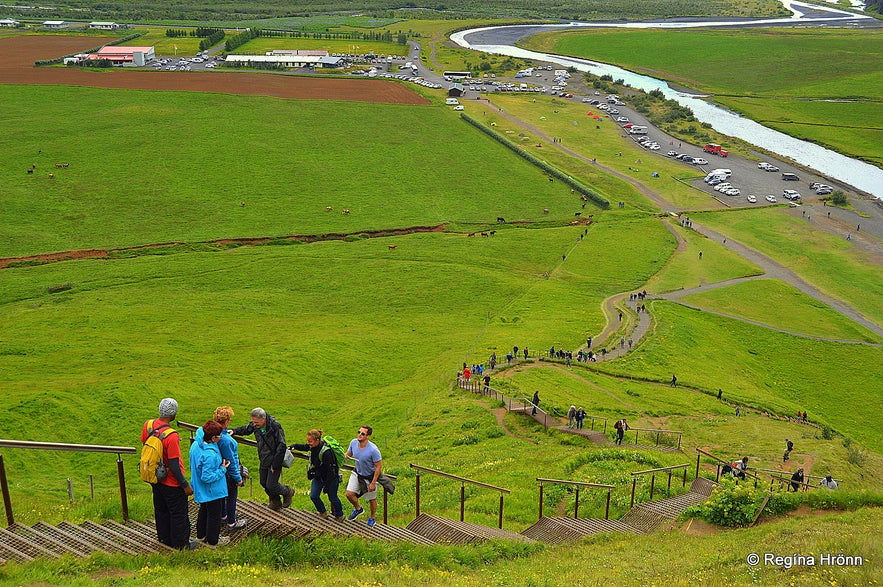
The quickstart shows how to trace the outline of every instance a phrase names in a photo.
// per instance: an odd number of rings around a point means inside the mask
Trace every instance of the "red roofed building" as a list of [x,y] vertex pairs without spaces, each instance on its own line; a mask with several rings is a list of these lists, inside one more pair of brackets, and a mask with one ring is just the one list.
[[142,66],[155,59],[154,47],[113,46],[104,46],[96,53],[88,54],[88,59],[107,59],[112,61],[116,64],[123,64],[130,63],[138,66]]

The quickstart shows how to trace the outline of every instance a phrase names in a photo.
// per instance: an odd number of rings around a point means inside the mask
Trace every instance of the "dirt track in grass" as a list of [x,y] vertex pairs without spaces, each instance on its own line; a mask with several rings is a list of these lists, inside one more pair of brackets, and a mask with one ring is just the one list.
[[40,36],[15,36],[0,39],[0,84],[43,85],[64,85],[122,89],[188,91],[268,96],[277,98],[339,100],[417,105],[428,105],[429,101],[402,84],[384,80],[304,77],[272,73],[253,73],[197,72],[141,70],[115,68],[107,71],[92,71],[66,67],[34,67],[35,61],[54,58],[94,48],[103,40],[91,37]]

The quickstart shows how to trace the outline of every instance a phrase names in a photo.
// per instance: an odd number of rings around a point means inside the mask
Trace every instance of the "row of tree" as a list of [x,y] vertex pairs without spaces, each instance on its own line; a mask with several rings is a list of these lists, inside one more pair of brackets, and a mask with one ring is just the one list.
[[224,38],[226,34],[224,30],[220,29],[216,29],[213,33],[209,35],[205,38],[200,41],[199,46],[199,50],[203,51],[221,42]]

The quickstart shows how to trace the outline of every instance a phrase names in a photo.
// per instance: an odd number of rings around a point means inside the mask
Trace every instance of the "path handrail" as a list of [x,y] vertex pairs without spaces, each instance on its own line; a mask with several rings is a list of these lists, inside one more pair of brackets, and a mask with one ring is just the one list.
[[[697,451],[696,472],[696,477],[698,477],[701,457],[703,454],[717,462],[715,482],[719,482],[721,473],[722,465],[730,464],[733,461],[721,459],[697,447],[695,450]],[[762,470],[755,467],[749,467],[749,469],[744,471],[745,475],[753,478],[755,489],[758,485],[760,479],[756,472]]]
[[656,435],[655,442],[655,446],[660,446],[660,434],[669,434],[677,436],[677,449],[680,451],[683,432],[681,431],[659,429],[641,428],[629,426],[627,432],[635,431],[635,444],[638,444],[639,433],[642,432]]
[[580,487],[597,488],[607,489],[605,519],[609,519],[609,512],[611,496],[611,491],[617,487],[613,485],[574,481],[543,478],[537,478],[536,480],[539,484],[539,519],[543,518],[543,497],[544,483],[555,484],[562,484],[575,486],[575,499],[574,518],[578,519],[579,497]]
[[667,490],[670,490],[671,486],[672,472],[678,469],[684,469],[682,486],[685,487],[687,478],[687,470],[690,465],[688,462],[683,464],[665,467],[632,472],[633,482],[631,496],[631,502],[630,507],[634,507],[636,487],[638,477],[648,474],[651,474],[651,482],[649,499],[652,500],[655,487],[655,475],[659,472],[668,472],[668,481]]
[[[540,420],[536,417],[541,413],[542,415],[542,424],[546,430],[550,424],[550,418],[553,425],[560,424],[558,418],[550,414],[545,410],[538,405],[540,404],[534,404],[532,398],[523,397],[519,399],[514,399],[514,401],[523,404],[526,411],[529,407],[531,411],[535,408],[538,413],[536,414],[531,413],[530,416],[536,420]],[[510,400],[507,407],[507,411],[512,411],[511,405],[513,400]]]
[[[129,516],[124,469],[122,459],[122,454],[137,454],[137,449],[133,447],[63,443],[12,440],[0,439],[0,447],[26,449],[71,451],[83,452],[117,453],[117,468],[123,520],[128,522]],[[0,454],[0,491],[2,491],[3,501],[6,514],[7,525],[11,526],[15,524],[4,461]]]
[[[194,440],[194,433],[200,426],[178,420],[177,424],[180,428],[185,429],[191,432],[191,437],[190,439],[191,445]],[[388,499],[389,493],[385,487],[383,489],[383,523],[388,524]],[[235,435],[233,437],[239,443],[253,447],[258,447],[255,440]],[[309,454],[295,451],[288,451],[296,458],[303,460],[309,461],[310,457]],[[351,471],[355,470],[353,466],[348,464],[343,464],[339,468]],[[397,480],[396,476],[384,473],[388,477],[393,480]]]
[[461,482],[460,499],[460,522],[464,521],[465,507],[465,486],[467,483],[484,488],[500,492],[499,501],[498,527],[502,529],[503,517],[503,506],[504,494],[508,494],[512,492],[507,489],[436,470],[410,463],[409,467],[417,471],[416,480],[416,516],[419,517],[420,513],[420,483],[421,473],[427,473],[459,481]]
[[[751,467],[754,469],[761,472],[771,475],[784,475],[790,473],[788,472],[775,469],[769,469],[757,467]],[[805,478],[819,479],[820,480],[826,478],[826,476],[821,476],[808,474],[804,474]],[[838,484],[843,481],[832,477],[833,480],[838,482]]]

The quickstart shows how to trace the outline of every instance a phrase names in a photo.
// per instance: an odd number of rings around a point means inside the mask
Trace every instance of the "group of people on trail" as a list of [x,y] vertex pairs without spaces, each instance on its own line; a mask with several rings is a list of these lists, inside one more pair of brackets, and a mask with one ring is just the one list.
[[[329,516],[321,494],[328,495],[332,516],[338,521],[344,521],[343,507],[337,491],[341,482],[340,462],[344,457],[356,461],[345,494],[353,509],[347,519],[354,520],[365,512],[358,500],[367,500],[370,510],[367,526],[376,526],[377,485],[381,484],[390,491],[394,490],[390,480],[382,474],[382,457],[379,449],[370,439],[373,432],[371,426],[362,426],[341,457],[342,448],[329,436],[326,441],[321,430],[313,429],[306,434],[306,443],[287,445],[283,426],[261,407],[252,409],[249,423],[239,427],[229,428],[235,412],[228,406],[217,407],[212,417],[196,430],[189,452],[190,480],[185,476],[178,433],[170,427],[178,412],[178,402],[172,398],[165,398],[159,403],[158,418],[145,421],[141,433],[142,448],[141,477],[151,484],[158,541],[174,549],[191,549],[203,546],[215,547],[229,543],[229,537],[220,535],[222,529],[232,532],[247,526],[247,520],[237,516],[238,489],[249,477],[249,470],[240,463],[238,445],[233,436],[255,436],[259,461],[259,481],[269,499],[269,508],[277,511],[291,506],[294,489],[280,482],[282,469],[290,465],[291,450],[310,453],[306,477],[311,481],[310,498],[320,516]],[[199,505],[196,523],[196,541],[190,541],[191,527],[187,502],[190,495]]]
[[[745,481],[748,467],[749,457],[745,456],[741,460],[731,463],[725,463],[721,468],[721,474],[730,474]],[[798,491],[802,486],[807,487],[805,479],[804,467],[799,467],[791,476],[788,482],[788,487],[789,491]],[[838,483],[830,474],[822,478],[818,486],[833,490],[838,489]],[[788,461],[794,448],[794,443],[790,440],[785,438],[786,448],[784,454],[784,461]]]
[[576,408],[575,405],[571,405],[568,411],[568,428],[582,429],[586,413],[583,407]]

